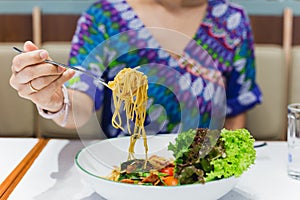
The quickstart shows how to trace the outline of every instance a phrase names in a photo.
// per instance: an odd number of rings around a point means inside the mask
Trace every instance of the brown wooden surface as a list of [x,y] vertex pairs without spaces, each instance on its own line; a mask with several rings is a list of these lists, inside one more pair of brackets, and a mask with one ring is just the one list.
[[300,45],[300,16],[294,16],[293,21],[293,45]]
[[26,173],[33,163],[43,149],[47,144],[48,143],[48,139],[39,139],[38,143],[34,146],[31,150],[17,166],[1,184],[0,187],[0,200],[6,200],[20,181]]
[[79,17],[78,15],[43,15],[42,18],[42,41],[71,41],[72,38],[76,28],[77,22],[77,21]]
[[282,44],[283,32],[283,18],[280,16],[250,16],[251,24],[253,32],[255,43],[273,44],[277,44],[281,45]]
[[28,40],[32,40],[32,20],[31,15],[0,15],[0,42],[22,42]]
[[[67,15],[61,14],[57,15],[43,14],[42,17],[42,41],[69,41],[71,40],[76,27],[76,25],[79,15]],[[22,42],[29,39],[32,40],[32,15],[0,15],[0,42]],[[282,44],[283,32],[283,16],[250,16],[255,43],[274,44]],[[293,45],[300,45],[300,37],[297,36],[300,35],[300,16],[294,16],[293,25]]]

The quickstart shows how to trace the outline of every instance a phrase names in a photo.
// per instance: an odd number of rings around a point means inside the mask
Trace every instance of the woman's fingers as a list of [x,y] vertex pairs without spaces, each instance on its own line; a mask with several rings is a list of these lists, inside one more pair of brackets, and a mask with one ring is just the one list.
[[50,111],[54,111],[59,109],[62,104],[63,98],[62,89],[62,85],[71,78],[72,78],[76,71],[71,70],[67,70],[63,67],[59,66],[55,66],[51,64],[45,63],[45,59],[50,59],[47,50],[41,50],[31,42],[25,42],[24,47],[24,52],[14,57],[12,64],[12,74],[10,80],[10,84],[13,88],[17,90],[18,94],[22,97],[30,100],[42,108]]
[[35,88],[41,89],[45,87],[58,78],[66,69],[62,68],[59,68],[50,64],[39,64],[41,65],[36,65],[27,67],[21,71],[17,73],[13,73],[10,79],[10,84],[14,89],[18,90],[31,81]]
[[52,76],[42,77],[32,80],[26,83],[21,84],[17,84],[11,83],[11,84],[17,91],[19,96],[23,98],[30,99],[31,99],[31,95],[38,92],[49,85],[53,82],[57,80],[60,76],[61,75],[55,75],[57,76]]
[[58,75],[54,75],[41,77],[34,79],[31,81],[30,80],[31,84],[31,87],[37,90],[40,90],[46,87],[56,80],[62,75],[60,74]]
[[49,55],[47,51],[42,49],[38,49],[38,47],[31,42],[29,41],[28,41],[24,43],[24,48],[23,46],[24,52],[14,57],[12,63],[12,73],[19,72],[28,66],[30,66],[41,63],[46,59],[49,59]]
[[30,82],[26,84],[23,84],[19,86],[17,91],[19,96],[23,98],[28,99],[30,100],[31,98],[31,96],[34,92],[35,94],[34,88],[31,87]]
[[33,50],[35,51],[25,52],[27,53],[22,53],[14,57],[12,63],[12,73],[19,72],[25,68],[25,67],[41,63],[47,58],[48,58],[48,52],[45,50]]
[[[67,81],[71,78],[72,78],[75,73],[75,71],[71,70],[66,70],[64,73],[59,76],[48,77],[40,78],[24,84],[19,85],[17,90],[20,97],[31,100],[33,102],[43,108],[48,110],[53,111],[57,110],[62,103],[63,96],[61,86]],[[43,88],[37,88],[36,84],[40,84],[43,83],[48,86],[46,86]]]
[[62,72],[62,75],[46,87],[41,90],[41,91],[45,90],[45,92],[49,92],[54,91],[58,88],[61,88],[62,85],[74,76],[75,72],[74,70],[70,69],[66,70],[63,74]]
[[[43,108],[51,111],[56,110],[56,105],[61,105],[62,101],[62,90],[61,88],[63,84],[74,76],[75,72],[75,71],[69,69],[65,71],[62,75],[48,85],[37,92],[35,93],[31,93],[30,95],[30,99],[36,104]],[[37,86],[32,85],[35,87]]]
[[[20,70],[20,67],[17,67],[21,65],[20,61],[21,63],[20,57],[18,54],[17,57],[16,55],[12,61],[12,63],[11,70],[14,74],[15,72]],[[33,50],[38,50],[38,47],[35,45],[30,41],[26,41],[23,46],[24,52],[35,51]]]
[[24,52],[14,57],[12,65],[12,75],[10,80],[11,86],[17,90],[22,89],[21,93],[23,97],[27,93],[25,89],[23,89],[26,84],[33,80],[37,80],[33,82],[35,82],[36,88],[41,89],[45,87],[53,81],[57,79],[66,69],[60,66],[56,66],[43,62],[47,58],[48,60],[48,52],[44,50],[39,50],[38,47],[28,40],[24,45]]
[[45,63],[40,63],[42,64],[38,64],[30,66],[23,68],[23,70],[15,73],[15,78],[19,80],[17,81],[21,84],[23,84],[40,77],[50,76],[57,75],[61,75],[66,69],[62,67],[58,67],[51,64]]

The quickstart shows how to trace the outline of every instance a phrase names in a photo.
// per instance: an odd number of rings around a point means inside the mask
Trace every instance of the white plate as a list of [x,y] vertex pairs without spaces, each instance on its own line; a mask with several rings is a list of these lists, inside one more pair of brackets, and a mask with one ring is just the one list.
[[[149,200],[170,199],[174,200],[179,199],[198,199],[213,200],[220,198],[231,190],[238,183],[238,178],[232,177],[202,184],[196,184],[176,186],[148,186],[120,183],[101,178],[109,175],[114,165],[115,166],[119,166],[121,162],[127,161],[129,141],[128,137],[122,138],[117,138],[104,140],[89,146],[81,150],[76,156],[75,161],[77,167],[84,180],[100,195],[109,200],[119,200],[123,199],[138,200]],[[172,152],[168,151],[167,147],[170,141],[174,142],[175,135],[169,134],[171,135],[154,136],[148,137],[149,155],[150,156],[154,154],[168,158],[172,158]],[[142,140],[138,140],[135,146],[136,158],[144,158],[144,149]]]

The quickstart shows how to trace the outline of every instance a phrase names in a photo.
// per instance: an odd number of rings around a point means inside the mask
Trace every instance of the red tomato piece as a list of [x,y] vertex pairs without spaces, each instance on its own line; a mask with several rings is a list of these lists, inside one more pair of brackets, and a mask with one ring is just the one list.
[[173,176],[174,174],[174,167],[165,167],[167,168],[163,168],[161,171],[161,172],[169,175],[169,176]]

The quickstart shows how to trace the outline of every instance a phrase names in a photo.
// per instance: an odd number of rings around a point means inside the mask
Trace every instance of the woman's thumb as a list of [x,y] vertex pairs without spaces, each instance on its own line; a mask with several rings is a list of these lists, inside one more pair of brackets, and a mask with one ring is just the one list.
[[30,41],[26,41],[24,44],[24,50],[25,52],[37,50],[39,49],[35,44]]

